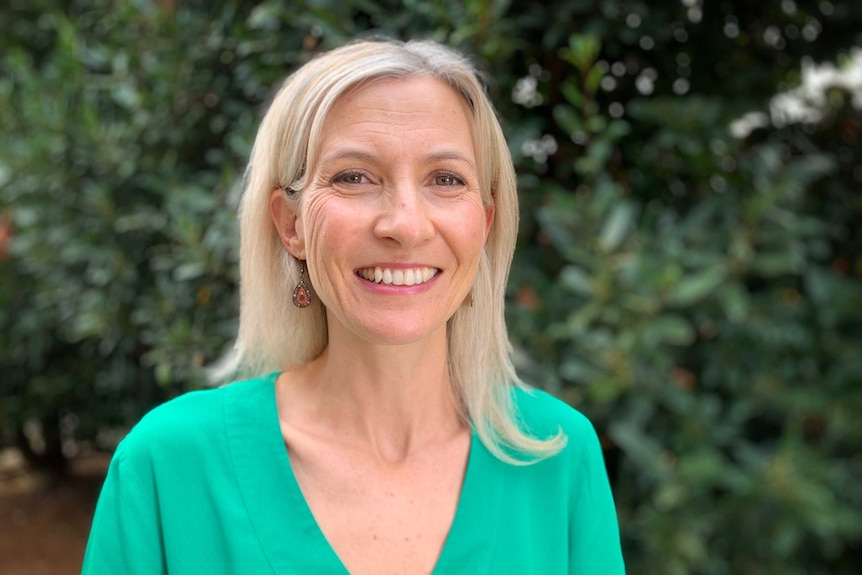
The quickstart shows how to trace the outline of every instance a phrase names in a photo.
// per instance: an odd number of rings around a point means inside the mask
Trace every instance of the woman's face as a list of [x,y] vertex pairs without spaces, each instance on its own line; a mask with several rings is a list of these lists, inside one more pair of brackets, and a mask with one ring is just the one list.
[[[292,234],[281,233],[293,255],[305,259],[316,294],[326,306],[330,331],[342,329],[352,337],[379,343],[408,343],[435,336],[445,336],[445,324],[469,294],[493,217],[493,207],[483,205],[478,180],[469,109],[465,101],[444,82],[428,77],[380,80],[343,95],[330,110],[323,126],[318,162],[302,195]],[[273,211],[277,225],[286,209],[273,195]]]

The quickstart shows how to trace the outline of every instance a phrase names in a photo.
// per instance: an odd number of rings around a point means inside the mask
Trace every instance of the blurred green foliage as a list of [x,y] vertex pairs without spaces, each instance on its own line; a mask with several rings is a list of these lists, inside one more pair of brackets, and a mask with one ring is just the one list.
[[[236,323],[236,210],[242,172],[262,109],[281,78],[316,52],[365,34],[434,38],[470,52],[486,71],[519,170],[523,219],[521,245],[512,271],[509,318],[520,369],[528,381],[551,390],[589,415],[600,431],[618,506],[629,572],[649,574],[856,574],[862,557],[862,335],[862,114],[856,93],[836,82],[826,87],[816,119],[768,122],[771,98],[800,84],[804,61],[852,64],[852,47],[861,45],[862,7],[853,2],[802,1],[752,2],[550,0],[541,4],[490,0],[186,2],[138,0],[13,0],[0,10],[0,368],[0,430],[2,442],[19,444],[33,459],[60,465],[84,441],[103,446],[160,400],[204,384],[204,369],[228,348]],[[732,134],[730,125],[750,112],[763,114],[747,133]]]

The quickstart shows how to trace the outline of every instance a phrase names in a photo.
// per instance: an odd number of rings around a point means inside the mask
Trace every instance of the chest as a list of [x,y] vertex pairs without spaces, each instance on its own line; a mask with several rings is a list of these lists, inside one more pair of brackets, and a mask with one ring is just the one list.
[[302,494],[323,535],[351,575],[397,573],[431,573],[441,553],[458,509],[470,447],[470,436],[466,433],[447,444],[426,450],[407,461],[394,465],[382,463],[358,451],[333,445],[321,446],[314,441],[298,437],[289,438],[289,451],[292,467]]

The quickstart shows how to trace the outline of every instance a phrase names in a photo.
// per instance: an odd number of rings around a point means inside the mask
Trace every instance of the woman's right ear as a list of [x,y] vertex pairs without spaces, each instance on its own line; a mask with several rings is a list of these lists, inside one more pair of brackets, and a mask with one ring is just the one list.
[[272,191],[269,204],[272,220],[283,244],[290,254],[301,260],[306,259],[304,238],[301,221],[295,209],[295,204],[288,199],[285,191],[280,188]]

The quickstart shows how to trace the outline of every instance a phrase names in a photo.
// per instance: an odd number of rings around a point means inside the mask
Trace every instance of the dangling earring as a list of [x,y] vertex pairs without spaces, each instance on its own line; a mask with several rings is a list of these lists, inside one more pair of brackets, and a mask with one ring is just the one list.
[[294,290],[292,299],[293,303],[296,307],[303,308],[308,307],[312,301],[312,297],[310,289],[306,285],[304,281],[305,266],[304,262],[300,260],[300,279]]

